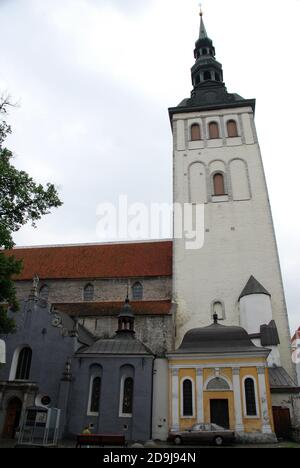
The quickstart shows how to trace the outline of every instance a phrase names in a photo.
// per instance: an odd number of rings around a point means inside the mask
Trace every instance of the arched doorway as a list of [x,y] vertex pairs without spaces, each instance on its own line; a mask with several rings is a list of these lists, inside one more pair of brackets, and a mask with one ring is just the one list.
[[3,438],[11,439],[15,437],[16,428],[18,427],[20,420],[21,413],[22,409],[22,403],[20,399],[16,397],[11,399],[8,403],[7,408],[6,415],[3,432]]

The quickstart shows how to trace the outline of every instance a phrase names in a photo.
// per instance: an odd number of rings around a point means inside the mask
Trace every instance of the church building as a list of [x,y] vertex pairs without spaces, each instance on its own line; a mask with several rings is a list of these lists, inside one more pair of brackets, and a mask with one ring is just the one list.
[[[255,101],[227,91],[221,63],[217,61],[215,48],[207,33],[201,12],[199,36],[194,49],[195,62],[191,71],[193,89],[189,98],[169,110],[173,139],[173,202],[180,206],[204,207],[204,244],[200,249],[187,250],[185,237],[169,240],[85,245],[15,248],[12,253],[24,262],[24,269],[16,280],[16,287],[22,308],[17,315],[17,334],[2,337],[7,346],[6,365],[0,368],[0,437],[14,437],[27,406],[52,406],[62,410],[60,437],[73,437],[89,424],[93,424],[96,432],[123,432],[130,441],[155,439],[166,440],[169,432],[183,430],[197,423],[214,423],[233,430],[241,441],[272,442],[285,434],[284,423],[287,414],[292,427],[300,424],[299,388],[296,383],[295,367],[292,362],[289,326],[275,235],[263,166],[254,121]],[[175,210],[174,227],[177,222]]]

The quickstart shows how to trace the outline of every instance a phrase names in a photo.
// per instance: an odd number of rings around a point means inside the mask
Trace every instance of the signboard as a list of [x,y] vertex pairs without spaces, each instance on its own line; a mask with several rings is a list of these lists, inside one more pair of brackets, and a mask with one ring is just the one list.
[[4,341],[0,339],[0,364],[5,364],[6,362],[6,348],[5,343]]

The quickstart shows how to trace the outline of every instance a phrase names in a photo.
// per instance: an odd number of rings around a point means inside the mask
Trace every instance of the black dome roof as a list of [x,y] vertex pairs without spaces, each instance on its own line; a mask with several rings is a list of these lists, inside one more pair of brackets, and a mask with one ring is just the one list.
[[252,351],[264,348],[259,348],[254,345],[245,329],[235,326],[225,326],[215,323],[206,327],[193,329],[187,332],[184,337],[182,343],[177,352],[199,353],[223,351],[225,352]]

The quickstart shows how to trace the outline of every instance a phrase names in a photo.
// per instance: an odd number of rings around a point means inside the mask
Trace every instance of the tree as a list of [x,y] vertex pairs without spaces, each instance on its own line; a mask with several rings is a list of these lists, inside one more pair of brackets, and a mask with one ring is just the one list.
[[13,237],[13,233],[19,231],[22,226],[29,222],[35,227],[38,220],[44,215],[50,213],[50,209],[58,207],[62,205],[56,189],[54,185],[49,183],[44,187],[40,184],[36,183],[25,171],[20,171],[12,165],[13,153],[2,145],[6,138],[11,132],[11,128],[3,118],[12,104],[7,96],[0,97],[0,114],[2,118],[0,122],[0,250],[0,334],[14,332],[14,321],[7,316],[7,304],[14,310],[18,310],[18,306],[13,278],[22,271],[22,262],[15,259],[12,254],[5,252],[14,246]]

